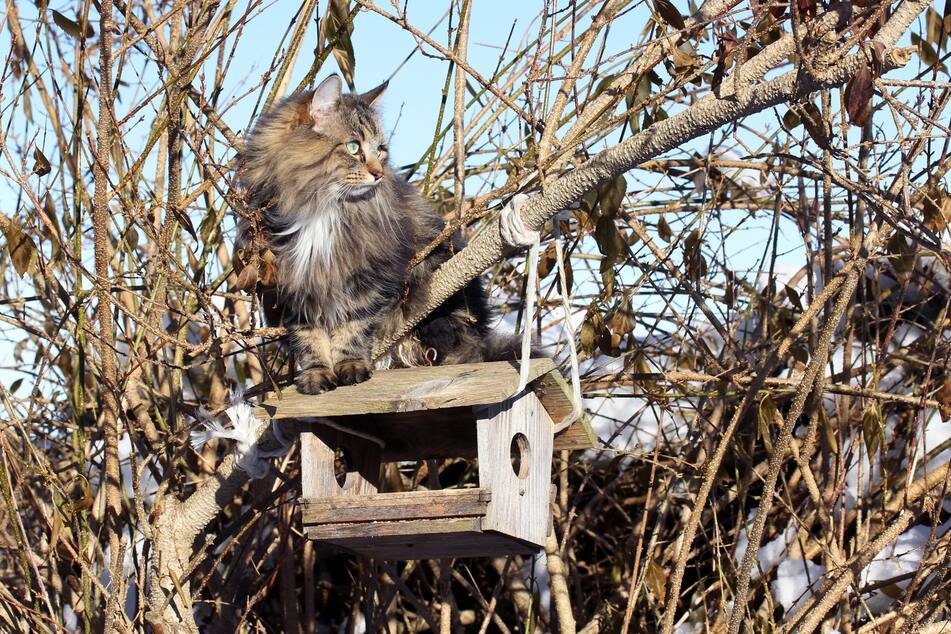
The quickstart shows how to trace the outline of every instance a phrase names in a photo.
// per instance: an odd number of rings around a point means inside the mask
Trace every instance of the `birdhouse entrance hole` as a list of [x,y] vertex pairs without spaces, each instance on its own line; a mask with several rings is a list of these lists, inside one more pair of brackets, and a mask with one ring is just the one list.
[[337,448],[334,453],[334,476],[338,485],[342,490],[345,486],[349,475],[353,470],[353,461],[350,450],[346,448]]
[[511,462],[513,470],[519,479],[524,479],[528,476],[531,457],[530,447],[527,436],[519,432],[514,435],[511,442]]
[[[288,390],[261,405],[258,413],[273,419],[295,419],[310,423],[301,434],[301,508],[303,529],[309,538],[369,557],[391,560],[493,556],[535,553],[545,544],[550,517],[551,467],[553,450],[592,448],[594,435],[583,417],[555,435],[555,421],[561,421],[572,409],[567,385],[550,359],[531,359],[529,388],[517,394],[518,368],[513,363],[501,362],[379,371],[367,382],[311,397]],[[462,458],[477,461],[478,482],[459,488],[382,492],[381,468],[385,463],[447,459]]]

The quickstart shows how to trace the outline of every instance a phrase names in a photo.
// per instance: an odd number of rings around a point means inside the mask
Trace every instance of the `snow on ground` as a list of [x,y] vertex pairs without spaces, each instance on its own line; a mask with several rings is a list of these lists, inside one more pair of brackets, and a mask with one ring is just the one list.
[[686,621],[679,625],[673,630],[673,634],[701,634],[704,630],[704,624],[700,622],[695,623],[690,621]]
[[[914,572],[919,568],[931,534],[931,527],[917,524],[901,534],[895,542],[885,547],[860,574],[860,587],[864,587]],[[786,620],[793,615],[822,583],[825,570],[823,566],[810,561],[788,558],[780,562],[774,579],[770,584],[770,590],[775,601],[783,606]],[[882,614],[891,608],[897,596],[907,587],[911,580],[905,579],[881,587],[863,595],[864,603],[873,614]],[[951,520],[935,530],[936,538],[944,535],[951,526]]]
[[774,599],[783,606],[787,620],[812,596],[813,591],[819,586],[821,578],[825,571],[824,567],[807,560],[797,559],[786,559],[779,564],[775,580],[770,583],[770,589]]
[[551,604],[550,577],[547,568],[547,558],[546,553],[542,552],[535,556],[524,558],[521,573],[529,590],[533,595],[537,593],[539,602],[540,609],[544,612],[549,612]]
[[[916,571],[920,565],[924,550],[931,534],[930,526],[916,525],[902,533],[894,543],[885,547],[861,574],[861,585],[864,586]],[[876,590],[864,596],[865,601],[874,614],[886,611],[894,601],[893,596],[899,595],[910,583],[910,579]]]
[[[783,533],[759,548],[758,553],[758,563],[751,572],[751,579],[756,580],[762,572],[768,574],[786,555],[787,549],[794,541],[797,533],[794,525],[790,524]],[[745,527],[741,527],[737,541],[734,559],[738,569],[749,546],[747,528],[752,524],[758,509],[753,507],[748,513]]]
[[927,460],[927,464],[921,465],[922,458],[951,440],[951,421],[943,423],[936,409],[928,409],[923,411],[920,419],[924,421],[924,431],[920,434],[917,449],[917,454],[919,461],[916,477],[921,477],[925,471],[932,471],[951,461],[951,447],[947,447]]
[[879,482],[881,478],[880,457],[877,453],[870,462],[863,439],[860,435],[855,441],[848,441],[845,445],[845,452],[847,468],[845,478],[845,485],[843,493],[844,499],[844,505],[846,509],[853,509],[857,506],[859,501],[867,496],[875,484]]

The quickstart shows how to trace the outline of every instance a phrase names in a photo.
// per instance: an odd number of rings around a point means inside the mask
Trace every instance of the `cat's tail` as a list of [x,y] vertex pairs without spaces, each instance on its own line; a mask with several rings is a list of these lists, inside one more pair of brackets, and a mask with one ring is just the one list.
[[[486,361],[515,361],[521,358],[522,336],[512,333],[492,332],[483,339],[483,356]],[[538,345],[537,341],[533,338],[529,358],[536,358],[544,356]]]

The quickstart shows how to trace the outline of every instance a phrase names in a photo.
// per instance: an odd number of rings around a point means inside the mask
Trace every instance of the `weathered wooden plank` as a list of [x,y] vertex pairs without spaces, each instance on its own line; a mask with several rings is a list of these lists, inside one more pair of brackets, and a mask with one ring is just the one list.
[[549,504],[553,434],[553,422],[535,394],[530,391],[486,408],[477,423],[480,486],[492,491],[493,496],[482,524],[483,530],[495,530],[540,546],[545,544],[550,513]]
[[[282,390],[281,395],[270,398],[258,408],[258,415],[278,419],[322,416],[327,417],[404,412],[483,405],[502,401],[513,393],[518,384],[518,367],[510,362],[489,362],[482,363],[398,369],[375,372],[371,379],[361,384],[340,387],[320,395],[301,395],[292,387]],[[547,358],[530,359],[530,382],[555,369],[553,361]]]
[[332,504],[336,508],[349,508],[361,505],[384,505],[393,501],[406,501],[415,500],[421,497],[434,499],[443,498],[452,498],[474,496],[489,498],[491,492],[477,487],[469,487],[467,488],[458,488],[431,490],[424,489],[409,491],[376,493],[362,496],[358,498],[330,499],[314,499],[302,497],[300,502],[308,504],[318,504],[325,503]]
[[[517,383],[517,367],[507,362],[492,363],[385,371],[379,372],[369,381],[357,386],[348,386],[320,396],[301,396],[290,390],[285,390],[281,399],[273,398],[258,409],[258,415],[282,418],[305,418],[327,417],[332,425],[372,436],[383,444],[381,460],[391,461],[454,457],[473,458],[476,452],[475,416],[473,407],[502,401],[513,393]],[[572,411],[568,386],[550,359],[532,359],[534,381],[531,386],[555,423]],[[586,449],[595,446],[597,440],[586,417],[555,435],[554,450]],[[437,409],[413,409],[430,403],[421,403],[419,393],[444,385],[432,378],[440,375],[450,383],[458,381],[437,396]],[[485,391],[486,373],[502,376],[507,388],[498,392]],[[320,429],[333,429],[315,422],[313,429],[322,437],[328,436]],[[399,391],[417,380],[423,380],[421,391],[415,387]],[[368,410],[385,410],[381,412],[356,414]],[[347,410],[352,415],[331,414]],[[474,368],[479,368],[475,374],[466,374]],[[340,397],[351,393],[351,398]],[[399,380],[391,382],[391,376]]]
[[547,372],[531,383],[531,387],[548,412],[553,422],[557,425],[572,413],[571,391],[568,383],[557,369],[553,368],[551,372]]
[[557,433],[554,438],[553,448],[555,451],[564,450],[583,450],[592,448],[597,446],[598,437],[594,432],[587,417],[583,415],[582,417],[575,421],[567,428]]
[[305,530],[310,538],[325,541],[341,539],[371,540],[381,537],[391,537],[398,536],[428,539],[432,536],[447,533],[457,533],[469,531],[481,532],[481,519],[477,517],[426,519],[399,521],[385,521],[365,523],[342,523],[307,526]]
[[402,493],[389,493],[346,498],[301,499],[302,523],[306,525],[399,520],[450,518],[484,516],[490,499],[489,491],[484,489],[452,489],[435,491],[417,491]]
[[[571,389],[564,377],[557,369],[543,375],[530,386],[544,406],[556,427],[568,416],[572,413],[573,409],[570,395]],[[553,449],[557,451],[562,450],[582,450],[596,447],[598,439],[591,426],[587,417],[583,413],[580,418],[555,435]]]

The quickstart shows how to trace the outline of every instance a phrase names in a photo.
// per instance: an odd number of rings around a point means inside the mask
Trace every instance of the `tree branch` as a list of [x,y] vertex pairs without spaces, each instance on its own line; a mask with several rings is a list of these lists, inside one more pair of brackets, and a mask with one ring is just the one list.
[[[791,71],[775,79],[758,84],[742,95],[708,96],[676,115],[653,125],[620,144],[603,151],[576,169],[553,180],[544,195],[533,195],[527,200],[522,212],[522,219],[528,230],[540,230],[545,222],[598,186],[648,160],[723,126],[782,103],[798,100],[819,89],[842,86],[850,79],[864,59],[864,54],[859,53],[842,59],[824,70],[820,76],[805,77],[798,71]],[[502,244],[496,219],[466,247],[436,271],[426,288],[419,290],[426,299],[406,321],[401,330],[375,344],[374,357],[380,356],[433,310],[502,258]],[[922,0],[913,0],[903,4],[879,34],[879,40],[889,48],[916,16],[929,5]],[[889,49],[884,70],[892,70],[907,63],[910,57],[905,49]]]

